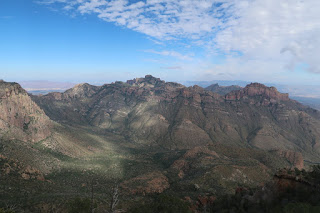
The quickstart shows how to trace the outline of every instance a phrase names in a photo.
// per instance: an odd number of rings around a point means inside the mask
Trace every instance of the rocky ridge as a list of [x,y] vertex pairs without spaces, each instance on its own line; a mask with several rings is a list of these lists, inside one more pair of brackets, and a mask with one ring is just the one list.
[[188,87],[176,83],[166,82],[148,75],[144,78],[138,78],[124,82],[117,82],[98,87],[86,84],[79,85],[63,93],[55,93],[42,96],[34,96],[33,100],[44,109],[47,115],[55,121],[82,125],[89,125],[126,135],[128,139],[140,143],[160,146],[172,149],[186,149],[214,143],[234,144],[240,146],[254,146],[261,149],[272,150],[276,149],[283,150],[290,150],[318,155],[320,140],[320,121],[318,112],[289,99],[288,94],[280,94],[275,87],[267,87],[258,83],[253,83],[240,90],[232,91],[224,96],[206,90],[198,86]]
[[0,84],[0,112],[1,110],[0,119],[0,137],[7,139],[16,139],[21,140],[26,142],[28,141],[33,143],[42,140],[46,138],[51,134],[51,130],[52,124],[50,120],[39,106],[31,100],[30,96],[27,93],[19,84],[15,83],[9,83],[2,81]]

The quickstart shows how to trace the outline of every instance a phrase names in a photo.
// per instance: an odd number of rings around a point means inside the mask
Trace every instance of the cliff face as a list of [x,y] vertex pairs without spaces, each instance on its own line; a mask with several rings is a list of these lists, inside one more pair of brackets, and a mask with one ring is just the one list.
[[49,118],[45,115],[44,111],[35,103],[31,99],[25,90],[21,88],[20,84],[14,83],[8,83],[1,81],[0,86],[0,137],[7,139],[16,139],[24,141],[32,142],[36,142],[44,139],[50,135],[51,122]]

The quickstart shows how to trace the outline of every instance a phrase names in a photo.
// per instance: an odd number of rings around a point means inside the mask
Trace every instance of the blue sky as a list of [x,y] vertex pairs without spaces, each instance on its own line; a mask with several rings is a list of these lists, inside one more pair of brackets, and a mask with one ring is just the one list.
[[136,1],[116,0],[0,0],[0,78],[10,81],[33,80],[43,80],[85,82],[107,82],[130,79],[150,74],[172,81],[197,80],[237,80],[299,84],[320,84],[320,65],[318,61],[320,39],[319,4],[316,0],[303,1],[271,0],[266,2],[262,0],[239,1],[231,0],[199,0],[198,2],[186,0],[160,0]]

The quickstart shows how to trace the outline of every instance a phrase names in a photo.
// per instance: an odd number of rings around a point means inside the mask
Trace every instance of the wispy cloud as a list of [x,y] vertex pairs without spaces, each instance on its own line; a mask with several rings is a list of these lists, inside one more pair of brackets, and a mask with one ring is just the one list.
[[10,19],[14,18],[14,16],[0,16],[0,19]]
[[192,56],[190,55],[184,55],[178,52],[174,51],[166,51],[168,50],[158,51],[154,50],[150,49],[151,50],[144,50],[144,52],[156,54],[164,56],[167,56],[174,57],[181,60],[186,60],[190,61],[192,60]]
[[64,8],[69,10],[72,8],[82,14],[91,14],[95,13],[100,18],[106,21],[115,23],[145,34],[152,37],[165,40],[183,37],[194,38],[198,38],[214,31],[223,26],[223,20],[220,18],[224,16],[223,9],[227,8],[230,4],[227,0],[201,0],[197,1],[185,0],[157,0],[139,1],[131,3],[127,0],[68,0],[42,0],[41,4],[50,4],[57,3],[64,4]]
[[[201,45],[210,52],[228,55],[229,59],[222,65],[217,65],[219,70],[231,73],[230,67],[239,71],[238,66],[243,67],[243,72],[248,69],[258,69],[255,71],[265,74],[276,71],[267,71],[263,66],[278,70],[294,69],[297,64],[304,63],[308,65],[308,71],[315,73],[320,73],[320,63],[318,57],[320,53],[320,0],[314,0],[196,0],[151,0],[131,2],[127,0],[43,0],[42,4],[61,4],[65,10],[75,12],[79,14],[95,14],[102,19],[144,34],[158,42],[183,39],[188,41],[190,45]],[[148,52],[164,56],[176,57],[182,60],[192,60],[191,56],[174,51],[162,51],[148,50]],[[233,52],[240,53],[233,56]]]
[[183,68],[180,66],[169,66],[167,67],[160,67],[160,69],[174,70],[180,70]]
[[305,63],[309,64],[309,71],[320,73],[320,64],[316,57],[320,54],[320,15],[319,11],[320,5],[320,1],[316,0],[301,1],[299,0],[257,0],[253,1],[238,3],[237,10],[238,18],[234,17],[227,22],[229,27],[223,30],[219,31],[213,41],[219,49],[225,52],[236,51],[240,51],[248,59],[260,60],[279,63],[280,60],[288,68],[293,69],[299,63]]

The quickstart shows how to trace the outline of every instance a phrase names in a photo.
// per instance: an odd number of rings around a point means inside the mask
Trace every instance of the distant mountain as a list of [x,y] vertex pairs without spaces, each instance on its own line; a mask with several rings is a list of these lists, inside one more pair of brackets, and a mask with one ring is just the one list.
[[[267,86],[272,87],[276,87],[280,92],[285,93],[289,93],[292,99],[296,100],[302,103],[315,109],[320,109],[320,86],[312,85],[288,85],[273,83],[263,83]],[[219,93],[219,88],[220,87],[226,86],[224,87],[237,86],[244,87],[248,84],[250,84],[250,82],[242,81],[232,81],[220,80],[217,80],[213,81],[189,81],[183,82],[181,83],[187,86],[191,86],[196,85],[201,86],[209,90],[217,93],[222,94],[226,94],[225,92],[221,92]],[[220,86],[215,89],[217,83]],[[225,91],[227,92],[230,90],[226,89]]]
[[219,84],[213,84],[209,86],[205,88],[205,89],[215,93],[217,93],[221,95],[225,95],[230,92],[233,91],[237,90],[241,90],[243,88],[241,87],[236,85],[228,86],[219,86]]
[[291,98],[298,101],[303,104],[311,107],[315,109],[320,110],[320,98],[316,98],[304,97],[295,96],[291,97]]
[[192,86],[196,85],[200,86],[204,88],[209,86],[213,84],[218,84],[222,86],[228,86],[235,85],[239,86],[244,87],[252,82],[247,81],[233,80],[214,80],[212,81],[187,81],[179,82],[182,84],[186,86]]
[[65,82],[55,82],[49,81],[40,80],[36,81],[21,81],[19,82],[22,87],[26,89],[29,93],[36,94],[47,94],[51,92],[63,92],[66,90],[75,86],[75,83]]
[[320,85],[290,85],[272,84],[266,84],[270,86],[275,86],[279,91],[288,93],[293,97],[297,97],[316,98],[320,98]]

